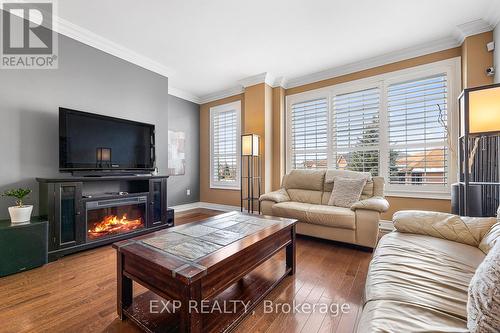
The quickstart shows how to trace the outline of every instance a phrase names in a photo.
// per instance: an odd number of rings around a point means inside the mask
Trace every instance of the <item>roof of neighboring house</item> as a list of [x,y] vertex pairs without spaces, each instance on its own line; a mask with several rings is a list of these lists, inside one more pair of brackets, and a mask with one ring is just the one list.
[[446,164],[446,157],[444,149],[435,149],[427,151],[423,154],[419,153],[410,154],[399,156],[397,161],[398,165],[405,166],[404,170],[425,169],[443,170]]
[[327,168],[327,161],[326,159],[324,160],[312,160],[304,161],[304,167],[307,168],[313,168],[311,167],[320,168]]

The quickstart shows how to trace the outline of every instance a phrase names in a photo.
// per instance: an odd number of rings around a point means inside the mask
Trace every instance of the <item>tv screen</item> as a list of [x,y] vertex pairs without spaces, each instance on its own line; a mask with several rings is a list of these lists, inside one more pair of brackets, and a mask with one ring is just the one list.
[[155,157],[154,136],[154,125],[72,110],[59,107],[59,128],[60,171],[91,170],[154,170]]

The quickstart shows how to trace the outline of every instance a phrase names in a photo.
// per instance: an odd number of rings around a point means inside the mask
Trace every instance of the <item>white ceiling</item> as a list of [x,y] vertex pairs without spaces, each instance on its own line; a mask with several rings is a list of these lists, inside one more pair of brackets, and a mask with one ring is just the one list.
[[461,36],[457,26],[472,21],[477,21],[461,30],[482,29],[486,26],[494,26],[500,18],[500,0],[308,0],[152,0],[148,1],[126,0],[61,0],[58,4],[58,16],[70,26],[68,35],[110,52],[168,76],[172,90],[193,100],[205,100],[215,92],[237,87],[240,80],[264,72],[272,73],[273,77],[283,77],[290,82],[299,82],[301,76],[336,68],[419,45],[459,43]]

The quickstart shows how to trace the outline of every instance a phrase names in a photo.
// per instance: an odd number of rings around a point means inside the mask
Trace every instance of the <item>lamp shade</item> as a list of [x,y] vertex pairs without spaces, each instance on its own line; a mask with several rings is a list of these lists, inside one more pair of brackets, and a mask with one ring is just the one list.
[[244,134],[241,138],[241,152],[242,156],[259,156],[259,149],[260,139],[259,135],[255,134]]
[[476,90],[471,90],[469,93],[468,103],[469,117],[469,133],[472,134],[488,133],[493,132],[500,132],[500,86],[492,86],[484,89]]

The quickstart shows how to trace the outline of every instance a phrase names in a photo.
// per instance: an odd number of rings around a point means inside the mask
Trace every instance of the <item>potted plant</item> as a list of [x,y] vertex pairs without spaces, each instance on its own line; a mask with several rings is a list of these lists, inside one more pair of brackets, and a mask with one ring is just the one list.
[[8,209],[11,219],[11,223],[14,224],[26,223],[30,221],[31,215],[33,209],[33,205],[24,205],[24,199],[31,193],[31,189],[23,188],[19,188],[17,189],[11,189],[4,192],[2,196],[15,198],[16,206],[9,207]]

